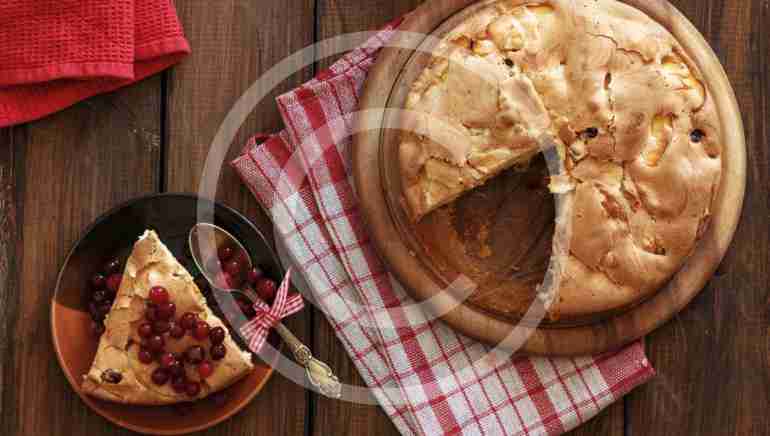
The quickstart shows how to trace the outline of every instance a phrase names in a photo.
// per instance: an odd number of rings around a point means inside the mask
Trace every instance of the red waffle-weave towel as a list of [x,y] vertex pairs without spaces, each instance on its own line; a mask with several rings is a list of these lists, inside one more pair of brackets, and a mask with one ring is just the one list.
[[620,350],[593,357],[569,358],[490,357],[488,346],[458,334],[440,321],[426,320],[422,312],[404,309],[414,303],[384,267],[372,245],[360,216],[348,169],[350,142],[351,112],[355,111],[362,84],[380,46],[394,33],[392,24],[313,80],[277,99],[287,129],[261,143],[253,138],[232,165],[264,208],[271,214],[279,237],[293,259],[297,271],[303,271],[314,295],[369,388],[403,435],[465,434],[470,435],[557,435],[576,427],[655,374],[639,342]]
[[0,3],[0,127],[21,123],[39,118],[62,109],[93,95],[113,90],[139,80],[173,65],[191,51],[185,38],[171,0],[5,0]]

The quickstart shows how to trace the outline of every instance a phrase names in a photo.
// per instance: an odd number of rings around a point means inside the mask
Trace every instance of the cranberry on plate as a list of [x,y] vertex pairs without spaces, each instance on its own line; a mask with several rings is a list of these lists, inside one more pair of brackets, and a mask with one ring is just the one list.
[[210,326],[204,321],[197,321],[195,327],[192,331],[193,337],[198,340],[202,341],[208,338],[210,329]]
[[91,278],[91,284],[93,288],[94,289],[99,290],[104,288],[106,284],[106,278],[103,274],[99,273],[95,273]]
[[260,268],[255,266],[247,272],[247,281],[252,285],[256,284],[259,279],[262,278],[264,274]]
[[197,397],[200,393],[201,388],[199,382],[189,381],[186,386],[185,390],[188,396],[193,397]]
[[205,379],[209,377],[212,373],[213,371],[213,367],[210,362],[204,361],[203,361],[197,367],[199,375],[201,379]]
[[106,285],[107,289],[108,289],[114,293],[117,293],[120,287],[120,284],[122,280],[122,274],[118,273],[115,273],[108,276],[106,280]]
[[167,352],[160,354],[159,360],[160,366],[167,369],[173,365],[176,361],[176,358],[173,353]]
[[175,356],[175,360],[166,368],[170,375],[174,377],[178,377],[184,375],[184,372],[185,373],[183,364],[178,360],[177,361]]
[[225,261],[229,260],[233,255],[235,251],[233,247],[229,245],[223,245],[218,248],[218,256],[220,260],[224,262]]
[[169,332],[171,326],[169,322],[169,321],[162,320],[158,320],[153,323],[153,332],[159,335]]
[[170,328],[169,332],[169,336],[176,339],[179,339],[185,336],[185,329],[182,327],[180,322],[173,322]]
[[188,330],[192,330],[196,325],[198,318],[196,314],[189,312],[183,314],[180,320],[180,324],[184,329]]
[[140,324],[137,329],[138,335],[143,338],[148,338],[152,335],[153,331],[153,327],[151,323],[147,322],[143,322],[145,323]]
[[159,305],[170,302],[170,297],[168,291],[164,287],[160,286],[153,286],[150,290],[148,296],[149,300],[157,305]]
[[151,377],[152,381],[157,385],[161,386],[168,382],[170,377],[168,371],[162,368],[157,368],[152,372]]
[[120,272],[121,270],[121,264],[119,260],[120,259],[114,258],[107,262],[104,267],[104,273],[108,275]]
[[200,346],[196,345],[188,348],[185,352],[185,360],[189,363],[195,365],[199,364],[204,360],[205,356],[205,350]]
[[237,260],[231,259],[224,264],[224,271],[228,273],[232,276],[236,276],[240,275],[242,271],[242,267],[241,263]]
[[165,347],[165,341],[162,336],[158,335],[154,335],[149,338],[147,343],[150,350],[154,352],[158,352],[162,351]]
[[158,319],[163,320],[170,320],[174,316],[176,311],[176,307],[174,303],[167,302],[157,304],[156,309],[156,314]]
[[215,360],[220,360],[224,358],[226,354],[226,349],[224,345],[222,344],[216,344],[212,346],[210,350],[211,358]]
[[268,278],[263,278],[257,281],[255,286],[255,290],[257,294],[260,298],[266,302],[271,302],[274,298],[276,294],[277,288],[276,282]]
[[184,375],[176,376],[172,379],[171,384],[172,389],[177,393],[185,393],[188,381]]
[[141,363],[145,364],[149,364],[154,360],[152,352],[150,351],[146,348],[143,347],[139,349],[138,354],[138,358]]
[[212,344],[221,344],[224,340],[226,335],[225,331],[223,327],[216,327],[211,329],[209,333],[209,338]]

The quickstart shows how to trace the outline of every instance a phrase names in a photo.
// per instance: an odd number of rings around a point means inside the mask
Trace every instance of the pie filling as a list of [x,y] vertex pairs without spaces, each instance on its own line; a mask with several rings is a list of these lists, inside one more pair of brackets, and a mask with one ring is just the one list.
[[563,216],[571,229],[568,243],[553,252],[564,257],[557,284],[547,295],[558,296],[551,306],[551,316],[576,316],[617,309],[635,302],[659,288],[682,266],[706,228],[721,174],[721,125],[698,69],[670,33],[639,10],[614,0],[551,0],[539,2],[509,0],[490,3],[449,32],[433,51],[433,59],[412,85],[404,110],[402,141],[399,148],[403,193],[407,212],[415,222],[514,166],[525,166],[548,143],[556,147],[563,171],[550,177],[550,190],[564,200]]

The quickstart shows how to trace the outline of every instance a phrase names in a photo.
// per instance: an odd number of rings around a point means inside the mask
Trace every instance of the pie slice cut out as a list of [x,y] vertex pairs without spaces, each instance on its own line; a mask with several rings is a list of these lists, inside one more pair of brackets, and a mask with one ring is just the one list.
[[[245,376],[254,368],[250,353],[241,350],[231,337],[227,327],[212,311],[187,270],[180,264],[154,231],[148,230],[136,242],[126,264],[121,284],[113,305],[105,321],[105,332],[101,337],[92,366],[84,378],[82,389],[86,393],[105,400],[127,404],[148,405],[162,405],[197,400],[228,387]],[[197,340],[188,332],[179,339],[172,338],[168,333],[161,335],[165,342],[164,351],[176,354],[180,359],[190,347],[199,346],[204,350],[204,359],[213,366],[210,376],[202,379],[196,366],[188,362],[182,364],[187,382],[198,383],[200,387],[199,393],[191,395],[182,389],[173,389],[171,375],[162,386],[153,381],[152,374],[161,366],[157,358],[147,364],[140,361],[139,354],[143,341],[138,332],[138,326],[144,323],[149,291],[154,286],[163,286],[176,306],[174,319],[178,321],[181,316],[188,312],[195,314],[212,328],[221,327],[225,330],[224,347],[226,356],[217,360],[212,358],[211,349],[213,345],[209,339]]]

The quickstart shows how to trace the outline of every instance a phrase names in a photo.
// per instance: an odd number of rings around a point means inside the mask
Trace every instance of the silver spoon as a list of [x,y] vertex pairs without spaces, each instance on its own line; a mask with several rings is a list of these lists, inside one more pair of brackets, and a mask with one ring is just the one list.
[[[237,289],[222,289],[216,286],[216,282],[205,266],[207,258],[202,253],[210,253],[215,257],[218,247],[225,245],[232,246],[235,252],[232,256],[239,256],[246,261],[248,270],[253,267],[250,255],[239,241],[224,229],[209,223],[198,223],[192,227],[188,239],[189,248],[196,266],[210,284],[213,291],[221,293],[236,294],[248,300],[253,304],[257,301],[258,297],[252,293]],[[331,398],[341,398],[341,385],[338,378],[328,365],[315,358],[308,347],[301,342],[289,329],[279,322],[274,328],[291,350],[296,361],[304,367],[309,381],[322,394]]]

